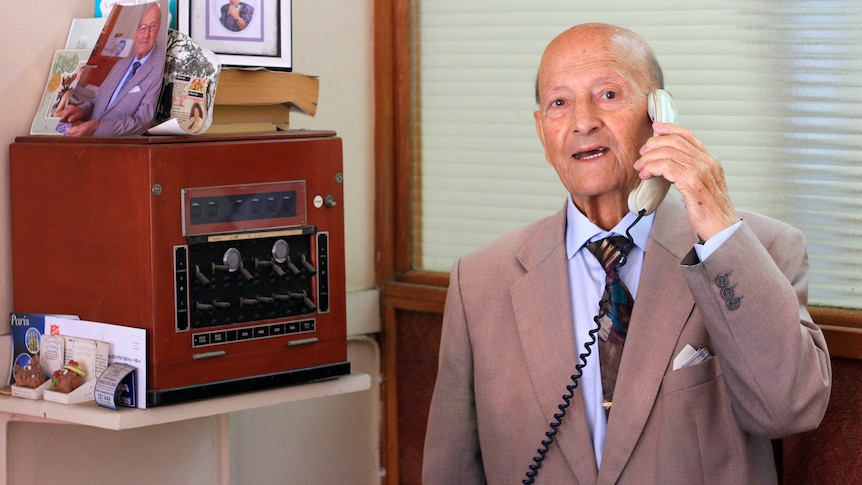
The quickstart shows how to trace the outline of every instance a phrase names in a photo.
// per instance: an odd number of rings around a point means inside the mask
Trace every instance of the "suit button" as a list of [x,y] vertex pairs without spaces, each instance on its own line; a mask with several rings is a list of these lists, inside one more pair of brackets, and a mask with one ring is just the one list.
[[718,286],[722,288],[728,287],[727,286],[729,282],[728,276],[727,274],[723,274],[718,276],[715,281]]
[[734,293],[734,291],[733,287],[723,287],[721,291],[721,295],[723,299],[728,300],[732,298]]
[[740,304],[741,297],[737,298],[732,298],[727,300],[726,303],[727,307],[731,310],[735,310],[735,309],[739,308]]

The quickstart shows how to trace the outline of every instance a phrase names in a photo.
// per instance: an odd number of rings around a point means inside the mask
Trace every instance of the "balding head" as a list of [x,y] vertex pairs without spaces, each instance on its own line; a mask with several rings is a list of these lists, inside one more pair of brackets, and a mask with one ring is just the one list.
[[154,49],[158,41],[161,23],[161,11],[158,2],[152,2],[144,11],[135,32],[135,49],[137,58],[141,59]]
[[644,39],[633,31],[613,25],[598,23],[588,23],[574,26],[563,32],[553,39],[545,49],[537,76],[535,88],[535,97],[538,104],[540,97],[540,84],[543,67],[550,62],[558,62],[562,58],[575,56],[597,43],[606,44],[609,51],[615,52],[618,57],[626,59],[629,70],[648,91],[659,88],[664,88],[663,72],[652,49]]

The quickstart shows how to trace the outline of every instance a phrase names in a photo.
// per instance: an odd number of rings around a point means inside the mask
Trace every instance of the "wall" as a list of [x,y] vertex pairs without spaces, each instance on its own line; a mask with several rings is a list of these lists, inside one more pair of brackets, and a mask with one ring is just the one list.
[[[39,476],[23,471],[28,467],[38,467],[40,462],[30,462],[29,446],[16,448],[11,438],[26,439],[42,455],[63,443],[86,449],[94,443],[126,442],[125,446],[111,446],[108,455],[86,454],[82,474],[99,455],[107,462],[103,477],[137,477],[140,483],[152,483],[160,478],[197,477],[196,481],[169,480],[165,483],[288,483],[304,475],[292,471],[325,467],[328,474],[325,483],[335,483],[335,476],[352,477],[350,483],[373,483],[376,477],[378,404],[376,388],[350,397],[329,398],[319,406],[313,403],[241,413],[230,418],[231,455],[226,460],[213,433],[219,422],[208,419],[126,433],[109,432],[81,427],[19,423],[10,425],[9,460],[18,464],[19,478]],[[355,1],[332,0],[298,1],[293,2],[293,59],[296,72],[321,76],[318,114],[313,119],[297,113],[290,119],[292,128],[333,129],[343,138],[346,224],[349,333],[362,334],[378,330],[373,263],[373,117],[371,0]],[[96,0],[4,0],[7,21],[0,35],[4,48],[0,50],[0,112],[5,117],[0,132],[0,240],[0,316],[13,311],[10,267],[8,145],[18,136],[27,135],[46,81],[53,52],[63,47],[72,17],[92,17]],[[355,371],[371,373],[375,383],[379,360],[373,348],[361,340],[350,344],[349,353]],[[0,380],[5,382],[8,368],[1,363],[9,362],[8,321],[0,318]],[[277,459],[260,462],[260,449],[290,451],[297,446],[307,452],[279,454]],[[358,317],[351,304],[365,311]],[[304,477],[301,483],[314,483],[314,478]],[[66,483],[77,482],[71,474]]]

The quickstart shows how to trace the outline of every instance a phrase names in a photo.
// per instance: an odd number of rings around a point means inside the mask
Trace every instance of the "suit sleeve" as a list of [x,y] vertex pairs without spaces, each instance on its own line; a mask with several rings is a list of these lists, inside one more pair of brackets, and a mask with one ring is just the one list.
[[423,462],[423,485],[450,484],[481,484],[485,481],[477,429],[477,419],[474,395],[472,355],[466,317],[460,291],[459,268],[460,263],[456,262],[452,269],[444,314],[437,377],[427,425]]
[[698,261],[693,251],[682,261],[682,270],[712,340],[737,420],[742,428],[755,435],[776,438],[816,428],[824,416],[831,389],[831,365],[824,336],[812,320],[807,310],[809,268],[804,237],[801,232],[784,224],[768,238],[759,239],[748,224],[744,224],[704,262]]
[[91,100],[79,105],[79,109],[83,112],[83,119],[86,120],[91,119],[94,107],[94,102]]

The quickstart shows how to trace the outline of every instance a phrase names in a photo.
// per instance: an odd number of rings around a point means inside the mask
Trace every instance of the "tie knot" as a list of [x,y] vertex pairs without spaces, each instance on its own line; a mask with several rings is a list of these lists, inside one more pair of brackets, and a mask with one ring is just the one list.
[[611,274],[615,273],[615,269],[620,262],[627,254],[632,244],[630,240],[623,236],[610,236],[587,244],[588,249],[598,260],[604,269],[606,273]]
[[132,66],[132,75],[134,75],[139,68],[140,68],[141,64],[139,61],[135,61]]

